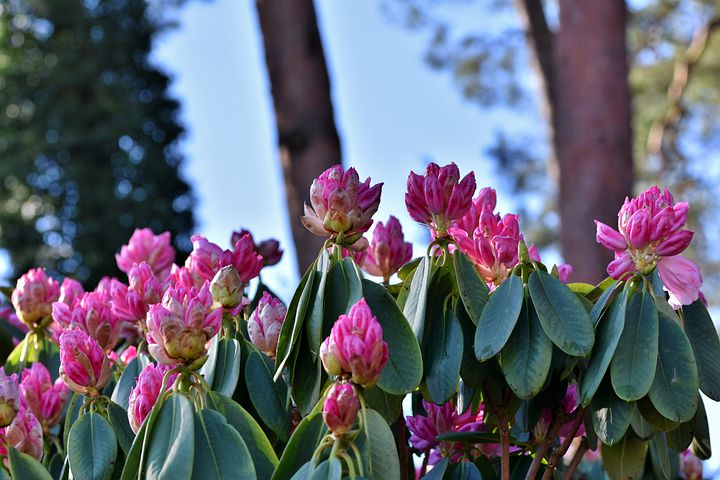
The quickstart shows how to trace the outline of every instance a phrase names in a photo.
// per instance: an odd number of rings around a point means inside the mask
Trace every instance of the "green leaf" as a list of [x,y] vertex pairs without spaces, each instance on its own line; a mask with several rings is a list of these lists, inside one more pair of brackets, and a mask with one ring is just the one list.
[[451,480],[482,480],[483,478],[480,472],[473,462],[463,462],[453,463],[449,468],[446,476]]
[[592,420],[594,429],[599,439],[605,444],[611,446],[617,444],[625,435],[631,422],[632,413],[634,406],[618,398],[610,388],[604,388],[599,391],[592,402]]
[[340,480],[342,477],[342,473],[343,469],[342,464],[339,459],[335,457],[326,460],[319,464],[310,477],[311,480]]
[[324,424],[321,412],[315,412],[304,418],[296,428],[283,452],[278,465],[272,477],[273,480],[284,480],[292,477],[304,464],[310,460],[318,444],[328,431]]
[[545,383],[551,364],[553,347],[552,343],[545,333],[532,304],[525,298],[517,323],[501,353],[501,364],[503,373],[512,391],[521,399],[528,399],[539,393]]
[[129,398],[131,389],[135,386],[136,380],[142,370],[142,366],[139,359],[141,358],[137,357],[130,361],[123,371],[113,390],[111,397],[111,400],[126,410],[128,409]]
[[392,395],[386,392],[377,386],[363,391],[363,397],[367,406],[375,410],[382,415],[388,424],[394,423],[398,418],[402,412],[402,407],[403,395]]
[[52,480],[51,476],[41,463],[37,460],[29,455],[19,452],[14,448],[7,449],[7,458],[9,465],[9,469],[11,477],[16,480]]
[[632,407],[631,421],[630,421],[632,429],[637,436],[642,439],[649,439],[653,435],[655,430],[654,426],[647,421],[642,415],[637,405]]
[[241,361],[241,350],[239,342],[235,339],[227,339],[223,338],[218,342],[216,358],[216,364],[211,385],[211,389],[228,396],[231,396],[235,390],[239,377]]
[[371,409],[366,409],[366,422],[362,433],[355,442],[362,455],[365,472],[365,476],[374,480],[396,480],[401,478],[398,454],[392,432],[386,422],[379,413]]
[[671,476],[671,468],[668,453],[668,448],[665,433],[657,430],[649,442],[649,451],[652,465],[657,478],[663,478],[666,480],[670,480]]
[[462,302],[457,302],[455,315],[461,325],[463,336],[463,354],[460,372],[461,377],[464,383],[473,387],[479,387],[485,377],[485,372],[487,363],[483,364],[475,357],[474,348],[474,341],[476,326],[469,317]]
[[258,480],[266,480],[271,477],[278,463],[278,459],[268,439],[259,424],[244,408],[229,398],[219,393],[212,392],[209,396],[211,408],[221,413],[229,424],[238,432],[243,439],[253,460]]
[[[312,356],[313,361],[316,359],[323,339],[323,331],[324,311],[327,301],[327,296],[334,296],[336,285],[331,285],[329,289],[327,285],[331,270],[341,270],[342,266],[336,269],[337,263],[331,264],[327,248],[321,252],[317,265],[317,272],[314,274],[316,279],[311,300],[313,308],[309,311],[305,325],[307,338]],[[344,277],[342,273],[333,275],[336,277]]]
[[501,351],[511,334],[516,323],[522,307],[523,299],[523,282],[518,276],[511,276],[494,291],[485,307],[477,324],[474,347],[476,357],[481,361],[487,360]]
[[156,421],[160,410],[165,402],[166,395],[161,395],[156,403],[141,425],[130,448],[125,460],[121,475],[121,480],[131,480],[144,479],[145,470],[144,467],[144,462],[147,458],[147,449],[152,428]]
[[[326,288],[324,309],[321,313],[318,332],[322,335],[317,338],[321,341],[315,346],[311,340],[310,349],[313,354],[313,360],[318,355],[314,354],[319,351],[320,343],[325,336],[329,335],[330,330],[340,315],[348,313],[351,307],[363,297],[363,286],[361,273],[352,258],[347,257],[333,264],[328,275]],[[309,339],[314,339],[309,333]]]
[[388,345],[388,361],[381,374],[378,386],[390,394],[401,395],[413,391],[420,382],[423,374],[423,363],[420,348],[410,326],[400,311],[395,301],[385,290],[382,286],[369,280],[363,280],[362,284],[364,297],[371,311],[377,318],[383,330],[383,339]]
[[144,471],[147,479],[185,479],[190,478],[193,468],[193,459],[195,454],[193,406],[188,398],[179,394],[171,394],[160,408],[155,422],[151,425]]
[[627,401],[637,400],[646,395],[652,385],[656,370],[658,351],[658,313],[649,290],[636,294],[631,298],[627,307],[624,327],[611,362],[611,378],[613,387],[618,396]]
[[628,290],[624,289],[615,299],[603,316],[601,322],[597,327],[596,340],[581,387],[581,402],[584,407],[590,403],[607,371],[612,359],[624,328],[625,322]]
[[710,432],[706,411],[704,406],[704,402],[700,399],[698,406],[693,440],[691,446],[692,451],[700,460],[708,460],[712,455]]
[[108,419],[120,446],[123,451],[123,453],[127,455],[135,438],[135,435],[129,424],[128,417],[128,412],[121,406],[111,401],[107,406]]
[[684,422],[693,418],[697,409],[698,395],[698,372],[689,341],[683,331],[675,314],[675,320],[661,311],[659,315],[659,346],[656,373],[653,383],[648,395],[653,404],[660,414],[675,422]]
[[692,347],[697,366],[700,390],[713,400],[720,401],[720,340],[711,317],[702,302],[698,300],[692,304],[683,307],[684,329]]
[[72,426],[79,417],[79,412],[85,400],[83,395],[72,392],[71,393],[70,401],[67,408],[63,431],[63,444],[68,445],[68,436]]
[[607,304],[615,290],[620,283],[620,280],[616,280],[615,282],[602,293],[593,306],[590,312],[590,318],[593,326],[597,326],[597,324],[601,317],[604,311]]
[[461,327],[452,309],[448,308],[442,315],[434,319],[429,328],[430,341],[427,345],[424,360],[425,380],[429,398],[436,404],[445,404],[455,392],[457,388],[462,357],[463,340]]
[[248,391],[253,405],[264,423],[283,441],[287,440],[290,427],[290,418],[286,409],[287,391],[283,382],[274,382],[272,376],[272,364],[270,359],[262,353],[253,350],[249,355],[245,365],[245,377],[248,387]]
[[667,442],[669,447],[678,452],[681,452],[687,449],[691,444],[693,439],[697,420],[695,416],[694,418],[687,422],[682,423],[676,428],[666,433]]
[[301,414],[305,415],[309,413],[320,399],[321,389],[323,382],[327,377],[323,369],[321,361],[313,359],[305,339],[301,339],[301,343],[296,350],[296,359],[292,362],[296,365],[290,379],[290,387],[293,399],[294,399]]
[[646,396],[637,401],[636,404],[644,419],[648,421],[654,428],[664,431],[669,431],[678,427],[679,423],[673,421],[668,419],[658,412],[649,398],[649,396]]
[[418,343],[422,342],[425,326],[425,315],[428,289],[431,273],[431,259],[428,257],[423,257],[419,264],[413,276],[411,285],[404,303],[402,312],[410,325]]
[[462,301],[469,316],[476,326],[478,322],[482,312],[488,300],[489,294],[489,290],[486,283],[479,274],[473,263],[464,254],[458,250],[453,255],[453,259],[456,275],[458,288]]
[[449,465],[450,459],[444,456],[441,461],[434,465],[432,469],[428,473],[421,478],[424,480],[442,480],[447,470]]
[[648,447],[647,442],[639,439],[631,433],[628,433],[622,441],[613,446],[602,445],[601,452],[603,463],[611,480],[619,480],[636,479],[641,475],[645,461]]
[[247,447],[239,433],[216,411],[206,409],[194,414],[194,432],[195,456],[193,460],[192,480],[230,479],[256,479],[254,464]]
[[491,444],[500,443],[500,433],[492,433],[468,431],[464,432],[460,431],[458,432],[449,432],[437,435],[438,440],[449,442],[458,442],[470,444]]
[[115,465],[117,453],[117,441],[113,429],[106,419],[96,413],[92,412],[83,415],[74,423],[69,433],[67,447],[69,464],[73,477],[78,480],[107,480],[111,478]]
[[569,355],[576,356],[584,356],[590,353],[594,342],[593,325],[583,304],[577,296],[563,283],[551,275],[536,269],[530,276],[528,283],[529,292],[541,323],[545,332],[555,345]]

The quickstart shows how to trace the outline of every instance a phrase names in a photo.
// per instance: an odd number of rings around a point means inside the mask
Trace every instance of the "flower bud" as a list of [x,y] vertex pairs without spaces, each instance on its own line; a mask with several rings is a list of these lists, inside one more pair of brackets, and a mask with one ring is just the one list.
[[606,248],[615,251],[622,251],[626,249],[627,243],[622,234],[605,224],[596,220],[596,241]]
[[279,263],[283,255],[283,251],[280,247],[279,241],[275,239],[267,239],[260,242],[256,247],[257,253],[262,257],[264,266],[271,266]]
[[119,357],[123,364],[127,366],[131,361],[137,357],[137,347],[133,345],[130,345],[121,353]]
[[74,392],[93,397],[99,395],[102,388],[106,386],[110,378],[110,362],[99,343],[80,329],[72,329],[62,333],[59,340],[60,346],[60,376],[67,386]]
[[[150,412],[157,401],[161,391],[163,378],[166,372],[173,367],[165,365],[160,365],[148,364],[141,372],[136,381],[135,387],[131,389],[128,405],[128,417],[129,423],[133,431],[137,433],[141,426],[144,420]],[[169,376],[165,386],[166,391],[171,388],[178,373],[174,373]]]
[[148,228],[135,230],[127,245],[123,245],[119,254],[116,254],[116,261],[119,269],[125,273],[129,273],[134,264],[139,264],[145,262],[150,266],[157,278],[164,279],[167,275],[175,257],[175,251],[171,244],[171,236],[169,232],[156,235]]
[[7,449],[10,447],[14,448],[19,452],[24,453],[38,460],[42,459],[43,453],[43,432],[42,427],[36,417],[27,409],[21,408],[10,425],[0,429],[0,436],[4,441],[0,443],[0,456],[7,456]]
[[194,235],[191,237],[193,248],[184,265],[189,271],[194,279],[194,286],[199,289],[204,281],[210,282],[220,268],[224,265],[223,261],[226,254],[218,245],[207,240],[204,236],[198,235]]
[[11,299],[16,311],[18,318],[27,325],[32,328],[36,327],[43,319],[51,314],[52,308],[52,303],[58,300],[60,293],[60,286],[56,281],[47,275],[43,269],[30,269],[26,274],[22,275],[18,281],[15,289],[12,294]]
[[681,256],[670,256],[661,258],[657,264],[657,271],[664,288],[669,294],[668,302],[673,308],[677,309],[684,305],[689,305],[699,298],[700,289],[702,285],[702,276],[698,267],[691,261]]
[[655,250],[656,254],[667,257],[678,255],[688,248],[694,235],[693,231],[685,230],[679,230],[674,233],[658,244]]
[[277,347],[278,339],[287,311],[282,302],[265,291],[262,296],[255,310],[250,317],[248,321],[247,328],[251,341],[262,351],[271,357],[275,356]]
[[155,276],[152,269],[148,263],[144,262],[133,265],[128,274],[129,285],[128,286],[116,280],[112,279],[110,290],[112,312],[121,321],[139,325],[141,331],[145,325],[145,319],[149,305],[161,302],[163,291],[161,283]]
[[236,308],[242,301],[244,290],[244,284],[241,280],[237,270],[231,265],[226,265],[217,272],[210,285],[210,291],[214,302],[218,303],[225,308]]
[[353,425],[357,416],[359,406],[359,402],[353,386],[349,383],[334,383],[330,388],[323,404],[323,420],[330,431],[337,437],[341,436],[347,432]]
[[240,238],[233,246],[233,250],[224,252],[223,265],[232,265],[236,270],[240,279],[244,284],[248,284],[252,279],[258,276],[263,266],[263,258],[256,253],[252,236],[248,233]]
[[404,242],[404,238],[401,224],[395,216],[391,216],[385,225],[381,221],[374,229],[372,242],[361,257],[360,264],[364,270],[373,275],[381,277],[386,281],[406,263],[412,258],[412,244],[409,242]]
[[81,283],[73,279],[66,277],[63,281],[60,287],[60,295],[58,301],[64,303],[68,305],[73,305],[76,299],[80,298],[85,292],[83,287]]
[[20,407],[20,392],[17,380],[17,374],[13,374],[9,376],[6,375],[3,367],[0,367],[0,427],[4,427],[10,424],[15,417]]
[[34,363],[31,368],[23,370],[20,388],[23,402],[32,412],[42,425],[45,430],[57,424],[61,417],[68,394],[68,388],[59,377],[53,384],[49,371],[42,363]]
[[688,449],[680,454],[680,461],[679,472],[684,480],[702,480],[703,476],[703,465],[699,458],[693,454],[691,450]]
[[70,306],[60,302],[54,302],[52,311],[54,321],[64,329],[78,327],[97,341],[106,352],[114,348],[120,335],[121,321],[113,312],[111,304],[111,292],[105,289],[85,293],[75,300],[74,304]]

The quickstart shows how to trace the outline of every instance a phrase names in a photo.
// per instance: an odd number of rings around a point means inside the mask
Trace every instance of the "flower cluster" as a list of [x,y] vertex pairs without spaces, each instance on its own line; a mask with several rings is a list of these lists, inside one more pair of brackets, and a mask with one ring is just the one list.
[[256,308],[248,320],[247,328],[250,339],[260,350],[272,358],[275,357],[279,335],[287,312],[286,308],[282,302],[265,291],[262,296]]
[[12,294],[11,300],[18,318],[30,328],[37,328],[39,323],[51,314],[52,306],[53,302],[57,301],[60,295],[60,285],[53,279],[47,275],[43,269],[30,269],[28,272],[20,277]]
[[359,264],[369,274],[380,277],[387,283],[390,277],[412,258],[412,243],[404,241],[402,227],[397,217],[391,216],[385,224],[381,222],[376,225],[369,246],[364,252],[360,253]]
[[41,363],[34,363],[29,369],[25,369],[22,373],[20,387],[22,404],[31,411],[40,422],[45,432],[60,421],[68,395],[68,389],[60,377],[54,383],[47,368]]
[[[159,364],[158,365],[148,364],[141,372],[136,381],[135,385],[131,390],[128,406],[128,417],[129,423],[133,431],[137,433],[144,420],[150,412],[157,401],[162,390],[163,378],[172,368],[171,366]],[[171,388],[178,373],[170,373],[166,381],[165,386],[166,391]]]

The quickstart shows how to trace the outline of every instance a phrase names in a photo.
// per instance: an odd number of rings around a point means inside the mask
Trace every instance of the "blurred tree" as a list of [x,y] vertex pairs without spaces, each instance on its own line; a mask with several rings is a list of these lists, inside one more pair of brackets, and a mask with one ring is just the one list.
[[328,73],[312,0],[257,0],[256,3],[274,104],[281,164],[283,170],[288,210],[299,269],[301,273],[313,262],[324,241],[306,230],[299,220],[303,212],[303,203],[309,200],[309,188],[314,178],[331,166],[341,162],[340,142],[334,120]]
[[168,93],[169,78],[149,61],[152,38],[166,26],[157,15],[151,15],[145,0],[3,0],[0,4],[0,200],[0,246],[9,252],[16,275],[37,264],[54,273],[72,276],[92,286],[101,276],[119,274],[113,255],[137,227],[150,226],[155,232],[170,230],[180,251],[190,249],[189,235],[193,226],[193,198],[189,185],[181,178],[179,169],[183,159],[176,142],[183,131],[177,120],[179,105]]

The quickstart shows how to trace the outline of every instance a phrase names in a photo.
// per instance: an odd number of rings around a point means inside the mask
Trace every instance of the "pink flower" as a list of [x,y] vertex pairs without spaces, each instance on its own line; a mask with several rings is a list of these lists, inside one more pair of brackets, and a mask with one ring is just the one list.
[[170,287],[187,289],[194,288],[200,288],[204,282],[200,277],[194,276],[191,270],[185,266],[181,267],[174,264],[171,267],[170,273],[163,285],[163,292],[167,290]]
[[30,369],[23,370],[20,389],[24,406],[30,409],[43,426],[45,430],[57,424],[61,417],[68,394],[68,388],[59,377],[53,384],[49,371],[42,363],[34,363]]
[[246,284],[252,279],[258,276],[263,266],[263,258],[255,252],[255,246],[251,235],[248,233],[243,236],[234,243],[232,251],[226,251],[223,260],[222,265],[232,265],[237,271],[242,282]]
[[9,376],[5,375],[4,367],[0,367],[0,426],[4,427],[10,424],[17,413],[21,405],[17,374],[13,374]]
[[680,454],[680,463],[679,470],[684,480],[702,480],[703,476],[703,465],[699,458],[693,454],[691,450],[688,449]]
[[194,234],[191,238],[193,245],[193,249],[186,261],[185,266],[192,274],[195,280],[194,284],[199,289],[203,282],[206,281],[210,282],[219,269],[224,265],[225,252],[217,245],[207,240],[204,236]]
[[14,448],[19,452],[27,454],[39,461],[43,455],[43,432],[42,427],[32,412],[25,408],[21,408],[10,425],[0,429],[0,438],[5,439],[0,444],[0,456],[6,456],[8,447]]
[[107,385],[110,377],[110,362],[102,348],[95,339],[89,336],[83,331],[79,329],[72,329],[62,333],[59,340],[60,346],[60,376],[67,386],[74,392],[93,397],[99,395],[100,391]]
[[372,223],[372,216],[378,209],[383,183],[370,186],[370,177],[361,183],[355,169],[351,168],[345,171],[341,165],[335,165],[325,171],[313,181],[310,191],[311,206],[305,205],[305,215],[300,219],[306,228],[318,236],[344,237],[342,243],[346,245],[352,245],[369,229]]
[[[565,395],[561,401],[564,413],[569,414],[574,412],[580,404],[580,398],[576,384],[568,384]],[[552,409],[544,409],[541,413],[537,424],[534,429],[535,436],[539,438],[544,438],[551,423],[553,418]],[[570,420],[562,425],[558,433],[559,437],[566,437],[572,434],[574,420]],[[585,434],[585,430],[584,423],[580,423],[579,427],[574,434],[574,438]]]
[[[281,259],[283,254],[283,250],[281,250],[279,242],[275,239],[267,239],[258,243],[254,243],[256,253],[260,255],[263,259],[263,266],[271,266],[277,264]],[[242,229],[239,231],[234,231],[231,236],[231,245],[235,245],[241,238],[247,234],[253,235],[246,229]]]
[[385,225],[381,222],[375,227],[372,240],[362,256],[360,264],[365,271],[372,275],[381,277],[387,282],[391,276],[395,273],[406,263],[412,258],[412,244],[409,242],[404,242],[402,227],[398,219],[391,215],[389,219]]
[[615,252],[615,258],[608,266],[608,274],[617,280],[636,272],[645,275],[657,268],[665,289],[670,295],[670,302],[674,309],[697,300],[702,283],[702,278],[698,267],[693,263],[679,256],[689,245],[694,232],[683,229],[687,216],[689,205],[685,202],[675,203],[673,197],[667,189],[661,192],[655,185],[633,199],[627,198],[618,215],[618,231],[596,220],[597,229],[596,240],[605,247]]
[[148,228],[135,230],[127,245],[123,245],[119,254],[116,254],[116,261],[119,269],[125,273],[129,273],[134,264],[145,262],[151,267],[154,273],[158,278],[162,279],[167,275],[175,257],[175,251],[171,244],[171,234],[166,232],[156,235]]
[[251,341],[262,351],[271,357],[275,356],[279,336],[286,313],[286,308],[280,300],[274,297],[265,290],[255,310],[248,320],[247,328]]
[[352,382],[368,388],[376,384],[388,359],[388,345],[382,338],[382,328],[370,310],[364,298],[352,306],[348,314],[340,316],[333,326],[330,334],[321,345],[320,356],[326,371],[333,375],[351,376]]
[[334,383],[330,388],[323,404],[323,419],[328,428],[335,437],[339,437],[346,433],[353,425],[357,416],[359,406],[359,402],[353,386],[349,383]]
[[52,303],[58,300],[60,293],[60,286],[56,281],[47,275],[43,269],[30,269],[26,274],[22,275],[18,281],[15,289],[12,294],[11,299],[17,315],[20,320],[30,327],[35,327],[38,323],[51,314]]
[[112,312],[119,320],[144,327],[146,315],[150,305],[160,302],[163,294],[162,286],[155,276],[149,264],[144,262],[133,265],[128,274],[129,287],[117,280],[112,280],[110,293]]
[[120,335],[121,321],[113,312],[111,305],[111,293],[104,289],[84,293],[81,297],[77,298],[72,306],[59,302],[54,302],[52,311],[55,322],[65,330],[69,328],[78,327],[96,340],[104,350],[109,351],[114,348]]
[[129,345],[120,355],[119,358],[124,365],[128,365],[131,361],[137,357],[137,347],[133,345]]
[[85,293],[84,289],[81,283],[75,280],[68,277],[64,279],[60,287],[60,295],[58,301],[64,303],[68,305],[72,305],[75,301]]
[[159,362],[167,365],[190,364],[205,354],[207,342],[218,333],[222,320],[222,309],[213,309],[213,303],[208,284],[206,281],[200,290],[170,287],[165,293],[162,303],[150,306],[147,321],[148,332],[147,336],[148,348],[153,357]]
[[459,168],[453,163],[440,168],[436,163],[430,163],[427,167],[423,176],[411,172],[408,178],[405,199],[406,206],[410,215],[414,220],[426,224],[439,235],[443,236],[454,220],[459,219],[470,210],[472,203],[472,196],[476,187],[474,172],[470,173],[460,180]]
[[242,281],[236,269],[231,265],[226,265],[217,272],[210,284],[210,291],[214,302],[218,303],[225,308],[234,308],[241,304],[244,296],[244,291],[245,285]]
[[[141,372],[136,381],[135,387],[131,389],[128,405],[128,417],[129,423],[133,431],[137,433],[141,426],[144,420],[150,412],[157,401],[162,389],[163,376],[173,367],[166,365],[160,365],[148,364]],[[178,373],[169,374],[165,387],[165,391],[170,390]]]

